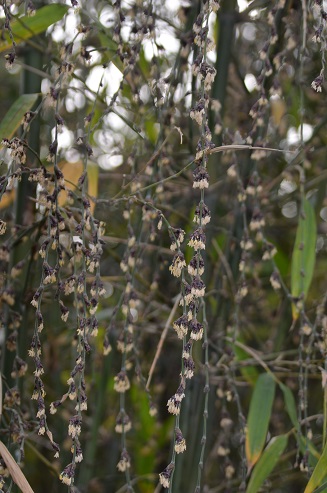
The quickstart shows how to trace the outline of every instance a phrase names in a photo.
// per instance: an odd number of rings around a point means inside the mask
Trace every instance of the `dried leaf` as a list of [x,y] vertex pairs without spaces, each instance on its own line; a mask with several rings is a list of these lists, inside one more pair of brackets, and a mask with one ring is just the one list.
[[13,480],[23,493],[34,493],[25,476],[5,445],[0,440],[0,454]]

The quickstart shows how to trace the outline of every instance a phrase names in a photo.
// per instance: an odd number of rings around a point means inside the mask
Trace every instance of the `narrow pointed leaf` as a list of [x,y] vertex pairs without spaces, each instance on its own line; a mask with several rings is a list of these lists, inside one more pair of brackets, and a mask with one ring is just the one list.
[[91,206],[90,204],[92,214],[94,213],[95,205],[95,201],[92,200],[92,198],[97,198],[98,196],[98,186],[99,172],[99,168],[97,164],[93,163],[89,163],[87,168],[88,180],[88,193],[91,198]]
[[84,169],[83,162],[81,161],[71,163],[64,161],[59,162],[59,167],[63,174],[65,179],[66,190],[61,190],[58,199],[58,206],[62,206],[66,203],[68,199],[68,195],[67,190],[75,190],[78,184],[78,180],[82,174]]
[[272,375],[268,373],[259,375],[251,400],[247,426],[246,445],[246,454],[249,468],[253,467],[260,457],[265,444],[269,424],[275,392],[275,381]]
[[[305,199],[303,203],[304,218],[300,216],[292,258],[291,273],[291,295],[296,298],[302,295],[306,298],[312,279],[314,269],[316,254],[316,236],[317,238],[315,213],[313,208],[309,201]],[[297,307],[293,304],[292,309],[293,319],[297,319],[299,314]]]
[[1,199],[0,202],[0,210],[8,207],[14,202],[16,195],[16,188],[15,190],[14,188],[9,191],[7,191],[3,194]]
[[[254,385],[258,378],[259,374],[259,372],[255,366],[241,366],[240,369],[241,374],[243,375],[245,379],[253,385]],[[249,354],[243,349],[235,344],[233,348],[235,355],[237,361],[241,361],[245,360],[249,358]],[[243,345],[245,341],[240,337],[239,338],[238,336],[237,341],[243,343]]]
[[[49,26],[62,19],[67,12],[69,7],[67,5],[59,4],[52,4],[39,8],[36,12],[34,16],[23,16],[11,23],[11,28],[15,42],[18,44],[32,37],[45,31]],[[0,52],[12,48],[12,42],[7,32],[4,32],[4,38],[0,42]]]
[[[293,393],[285,384],[279,383],[279,387],[283,393],[285,404],[286,409],[290,419],[294,427],[298,430],[299,426],[297,413],[297,409]],[[300,438],[300,449],[304,454],[307,449],[309,450],[309,460],[310,466],[315,466],[320,457],[320,455],[313,445],[311,441],[302,436]]]
[[312,493],[317,487],[321,486],[323,482],[327,475],[327,444],[326,444],[319,460],[305,489],[304,493]]
[[247,488],[246,493],[257,493],[259,489],[263,483],[275,467],[281,455],[285,449],[287,445],[288,439],[287,435],[282,435],[272,439],[264,451],[254,468]]
[[13,104],[8,111],[0,123],[0,143],[3,138],[10,139],[21,124],[24,114],[32,108],[38,97],[38,94],[24,94],[19,97]]
[[13,480],[17,485],[23,493],[34,493],[26,478],[18,465],[13,457],[10,453],[6,446],[0,441],[0,454]]
[[324,483],[323,483],[320,487],[313,491],[315,492],[312,493],[326,493],[327,491],[327,482],[326,482]]
[[[84,170],[84,166],[82,161],[72,163],[70,162],[63,161],[59,163],[59,167],[63,174],[66,181],[66,189],[61,191],[58,198],[58,202],[59,206],[63,206],[67,202],[68,198],[68,194],[66,190],[74,190],[77,187],[78,181]],[[92,162],[89,162],[87,167],[88,183],[88,193],[91,198],[97,198],[98,194],[98,165]],[[95,202],[91,199],[91,210],[93,214],[95,206]]]
[[283,393],[286,409],[290,419],[295,428],[298,429],[299,425],[298,423],[297,410],[295,400],[292,391],[285,385],[281,383],[280,382],[279,386]]

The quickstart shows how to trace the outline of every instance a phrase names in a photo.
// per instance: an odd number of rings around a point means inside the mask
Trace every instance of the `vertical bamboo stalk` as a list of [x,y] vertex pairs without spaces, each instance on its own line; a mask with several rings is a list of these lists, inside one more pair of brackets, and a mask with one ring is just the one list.
[[[18,226],[28,226],[34,221],[34,206],[28,197],[34,195],[35,187],[28,181],[28,177],[23,174],[21,180],[18,184],[14,209],[15,224]],[[16,299],[15,309],[22,315],[22,324],[19,331],[18,346],[18,354],[24,359],[26,358],[27,350],[26,332],[27,328],[27,321],[25,315],[26,308],[23,301],[25,294],[23,289]],[[22,76],[20,94],[36,93],[40,92],[41,80],[39,76],[24,69]],[[30,240],[17,245],[11,254],[9,269],[20,260],[27,257],[30,253],[31,245]],[[8,386],[12,386],[14,382],[11,376],[12,366],[15,354],[4,350],[2,357],[2,367]],[[28,46],[24,54],[24,63],[31,66],[41,69],[43,54]],[[37,152],[39,152],[39,142],[40,126],[38,118],[32,123],[28,141],[30,146]],[[28,165],[32,165],[35,158],[33,155],[28,155]],[[8,324],[6,324],[6,339],[9,334]],[[26,287],[27,283],[26,281],[21,284]],[[25,269],[24,274],[27,275],[28,269]]]

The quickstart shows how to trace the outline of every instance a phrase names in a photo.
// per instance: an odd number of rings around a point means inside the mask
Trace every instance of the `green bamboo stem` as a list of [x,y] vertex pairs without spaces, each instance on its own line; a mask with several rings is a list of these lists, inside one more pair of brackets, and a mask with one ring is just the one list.
[[[28,180],[28,176],[23,174],[22,179],[18,184],[16,208],[16,224],[27,226],[35,219],[35,206],[33,202],[29,200],[30,196],[35,196],[35,190],[36,186]],[[28,70],[24,70],[22,74],[21,89],[21,94],[40,93],[41,87],[41,77],[36,71],[41,70],[43,65],[43,54],[31,47],[27,47],[24,58],[25,65],[35,68],[36,72]],[[18,344],[18,350],[20,357],[24,360],[26,359],[29,342],[27,339],[28,321],[26,314],[26,306],[22,301],[26,293],[21,292],[20,305],[19,309],[22,314],[22,323],[19,331]],[[39,155],[40,145],[40,118],[38,117],[33,120],[28,136],[28,145],[33,151]],[[30,241],[20,243],[22,245],[17,248],[14,254],[15,262],[30,255],[32,245]],[[25,279],[24,286],[28,288],[30,271],[30,263],[24,271]],[[29,163],[32,167],[36,160],[35,154],[28,152],[27,157]],[[35,102],[35,108],[39,105],[41,97]],[[20,381],[20,391],[23,392],[23,385]]]
[[104,412],[106,401],[106,391],[111,368],[111,355],[104,358],[103,367],[100,381],[98,384],[98,391],[94,400],[94,404],[92,426],[90,432],[90,440],[87,441],[85,446],[84,461],[84,467],[80,468],[80,473],[77,482],[77,486],[87,485],[90,480],[94,475],[94,471],[96,462],[96,455],[98,443],[99,431],[100,425],[104,416]]

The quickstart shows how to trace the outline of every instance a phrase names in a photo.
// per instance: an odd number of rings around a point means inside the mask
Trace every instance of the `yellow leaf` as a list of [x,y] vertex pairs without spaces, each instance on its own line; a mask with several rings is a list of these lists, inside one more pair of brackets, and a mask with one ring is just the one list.
[[[77,186],[78,180],[83,172],[83,162],[79,161],[74,163],[63,161],[58,164],[58,166],[64,175],[66,188],[70,190],[75,190]],[[63,206],[67,201],[67,192],[64,190],[60,192],[58,199],[58,205]]]
[[[63,161],[58,165],[62,172],[64,176],[66,184],[67,189],[72,190],[76,189],[79,178],[83,174],[84,166],[82,160],[74,163]],[[88,195],[92,198],[97,198],[98,192],[98,165],[89,161],[87,168],[88,182]],[[61,191],[58,198],[58,202],[59,206],[63,206],[67,201],[67,191]],[[93,215],[95,206],[95,202],[91,200],[91,211]]]
[[274,99],[273,97],[271,100],[271,110],[272,118],[274,123],[278,128],[281,124],[283,118],[286,112],[286,105],[284,100],[279,98]]
[[8,207],[14,200],[16,195],[16,190],[14,189],[5,192],[2,197],[0,203],[0,209],[4,209]]
[[13,480],[17,485],[23,493],[34,493],[26,478],[18,465],[4,444],[0,440],[0,454]]
[[[99,171],[98,167],[99,166],[94,163],[89,163],[88,168],[87,166],[88,182],[88,193],[91,198],[97,198],[98,194],[98,177]],[[95,202],[91,199],[91,210],[92,214],[93,214],[95,206]]]

